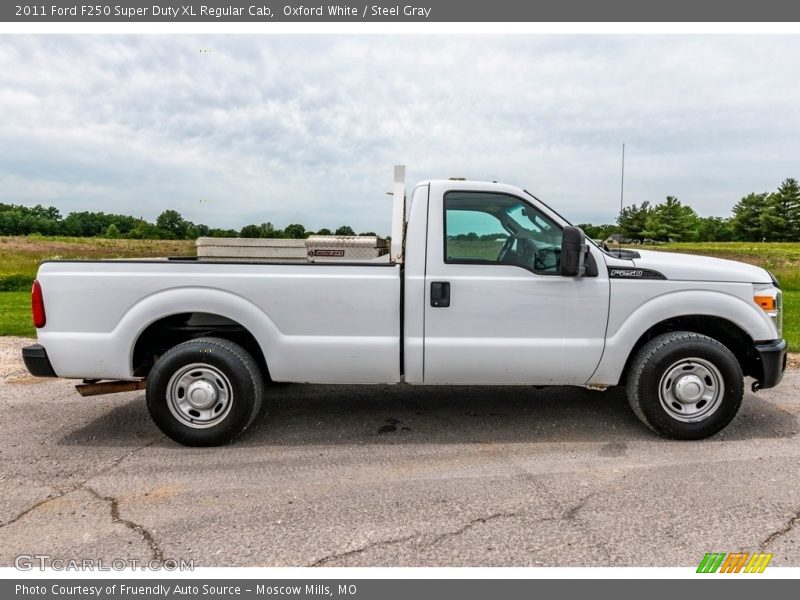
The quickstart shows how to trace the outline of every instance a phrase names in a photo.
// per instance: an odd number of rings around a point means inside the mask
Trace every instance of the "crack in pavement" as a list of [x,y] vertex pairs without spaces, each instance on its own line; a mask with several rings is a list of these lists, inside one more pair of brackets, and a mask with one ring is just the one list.
[[46,498],[26,508],[9,520],[2,523],[0,523],[0,528],[6,527],[18,521],[26,515],[39,508],[51,502],[61,498],[75,491],[78,488],[74,488],[66,490],[59,490],[56,496],[50,495]]
[[453,531],[441,533],[427,543],[422,547],[430,547],[446,539],[458,536],[479,524],[483,524],[489,521],[501,518],[513,518],[521,516],[517,513],[494,513],[487,516],[474,519],[470,521],[463,526]]
[[412,534],[404,537],[392,539],[376,541],[355,549],[341,553],[334,553],[323,557],[308,565],[310,567],[319,567],[331,561],[348,557],[354,555],[362,553],[372,548],[381,546],[397,544],[412,540],[417,537],[420,537],[416,534]]
[[87,485],[83,485],[79,488],[88,492],[97,499],[109,503],[112,520],[114,523],[118,523],[138,533],[149,546],[155,561],[162,562],[164,556],[163,551],[155,540],[153,535],[142,525],[121,517],[119,509],[119,500],[111,496],[104,496],[93,488]]
[[119,502],[116,498],[109,496],[104,496],[92,487],[82,482],[66,490],[60,490],[58,494],[47,498],[27,508],[21,512],[12,519],[4,523],[0,524],[0,528],[5,527],[14,523],[26,515],[46,504],[78,491],[85,491],[97,499],[109,503],[111,512],[112,522],[122,524],[128,528],[139,533],[142,538],[148,545],[153,555],[153,559],[162,563],[164,554],[163,551],[155,540],[153,535],[143,526],[132,521],[121,518],[119,510]]
[[785,525],[769,534],[758,546],[759,551],[762,551],[769,545],[777,539],[788,533],[796,526],[800,523],[800,511],[797,511],[786,523]]
[[147,443],[137,447],[127,453],[120,456],[114,459],[107,465],[94,472],[81,481],[80,485],[83,485],[92,479],[117,467],[122,462],[133,455],[155,444],[156,440],[154,439]]
[[104,466],[86,477],[78,483],[71,486],[65,489],[59,489],[57,495],[53,496],[49,495],[45,498],[24,509],[15,516],[9,520],[0,524],[0,528],[8,526],[16,522],[31,512],[51,502],[61,498],[80,489],[92,479],[116,467],[123,461],[136,453],[153,445],[155,441],[154,439],[146,444],[135,448],[123,455],[112,460],[109,464]]
[[[378,547],[389,546],[425,538],[424,534],[411,534],[405,536],[372,542],[361,547],[340,553],[333,553],[319,559],[308,565],[310,567],[319,567],[333,561],[356,555]],[[524,511],[518,512],[501,512],[489,514],[488,516],[475,518],[458,528],[453,530],[440,533],[427,542],[420,544],[420,548],[428,548],[437,544],[444,540],[458,536],[480,524],[484,524],[490,521],[503,518],[518,518],[525,515]],[[600,492],[596,491],[590,493],[584,497],[575,505],[567,509],[557,516],[542,517],[534,520],[539,523],[564,520],[573,522],[577,520],[577,514],[587,505],[588,501]]]
[[578,514],[582,509],[586,507],[590,499],[601,492],[597,491],[596,492],[592,492],[585,496],[575,505],[567,509],[563,514],[561,518],[562,520],[576,521]]
[[[375,547],[388,546],[423,538],[425,534],[412,534],[405,536],[391,539],[372,542],[361,547],[341,553],[334,553],[321,558],[308,566],[315,567],[321,566],[329,562],[362,553]],[[487,516],[473,519],[457,529],[439,534],[429,541],[420,545],[420,548],[428,548],[446,539],[460,535],[472,528],[480,524],[493,520],[501,518],[514,518],[522,516],[518,513],[494,513]],[[541,521],[549,520],[553,518],[547,518],[538,520]]]

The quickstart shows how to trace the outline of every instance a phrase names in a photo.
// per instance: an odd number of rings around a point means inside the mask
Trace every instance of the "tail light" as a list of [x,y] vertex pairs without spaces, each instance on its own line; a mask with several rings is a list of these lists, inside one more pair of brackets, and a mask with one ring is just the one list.
[[33,323],[36,328],[41,328],[45,326],[46,322],[46,317],[44,301],[41,287],[38,280],[34,280],[32,288],[32,311]]

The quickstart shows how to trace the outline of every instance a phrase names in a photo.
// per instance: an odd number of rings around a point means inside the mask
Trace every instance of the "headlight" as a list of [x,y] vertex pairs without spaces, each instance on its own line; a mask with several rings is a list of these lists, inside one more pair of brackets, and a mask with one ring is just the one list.
[[771,319],[777,330],[779,337],[782,337],[783,306],[782,303],[782,293],[780,289],[772,286],[757,286],[754,287],[753,300]]

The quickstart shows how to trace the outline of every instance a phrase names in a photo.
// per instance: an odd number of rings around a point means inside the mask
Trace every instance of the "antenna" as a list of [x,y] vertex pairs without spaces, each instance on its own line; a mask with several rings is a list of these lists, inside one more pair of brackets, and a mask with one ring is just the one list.
[[[624,177],[625,155],[625,143],[622,143],[622,151],[621,174],[620,202],[620,216],[623,210],[624,190]],[[617,241],[619,249],[621,247],[621,234],[619,234]]]
[[622,153],[621,174],[621,178],[620,201],[620,214],[623,208],[624,186],[624,178],[625,156],[625,142],[622,145]]

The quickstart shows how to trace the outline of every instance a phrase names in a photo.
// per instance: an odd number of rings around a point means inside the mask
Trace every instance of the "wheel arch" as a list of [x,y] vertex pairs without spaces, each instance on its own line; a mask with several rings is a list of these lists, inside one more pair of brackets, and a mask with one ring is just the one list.
[[208,337],[221,338],[235,343],[241,346],[254,358],[265,378],[269,380],[269,371],[266,359],[260,344],[248,329],[233,319],[217,314],[196,311],[176,313],[162,317],[151,323],[143,330],[134,343],[131,358],[131,370],[136,377],[146,377],[159,356],[171,348],[190,340]]
[[745,373],[752,373],[758,358],[749,355],[755,351],[742,349],[741,344],[747,340],[752,348],[753,342],[772,340],[775,336],[775,330],[768,316],[751,301],[747,301],[738,295],[719,290],[680,289],[657,295],[645,301],[627,315],[624,308],[618,307],[615,315],[614,290],[612,286],[612,305],[605,347],[597,368],[586,384],[605,385],[616,385],[624,382],[624,377],[632,359],[643,343],[660,333],[681,329],[707,335],[725,344],[733,343],[736,348],[736,355]]
[[632,363],[640,350],[648,341],[662,334],[677,331],[686,331],[708,336],[724,345],[733,353],[740,365],[744,375],[756,376],[760,374],[760,368],[757,355],[754,350],[754,341],[750,335],[735,323],[728,319],[716,315],[700,314],[687,314],[665,319],[655,324],[641,334],[629,352],[620,376],[619,384],[625,384]]
[[159,293],[144,299],[131,308],[122,319],[116,331],[130,340],[128,362],[131,373],[138,377],[144,377],[152,366],[146,358],[150,350],[165,350],[185,341],[199,337],[218,337],[238,343],[247,349],[262,368],[265,378],[269,378],[268,359],[280,335],[275,325],[263,311],[247,300],[227,291],[205,288],[180,288]]

